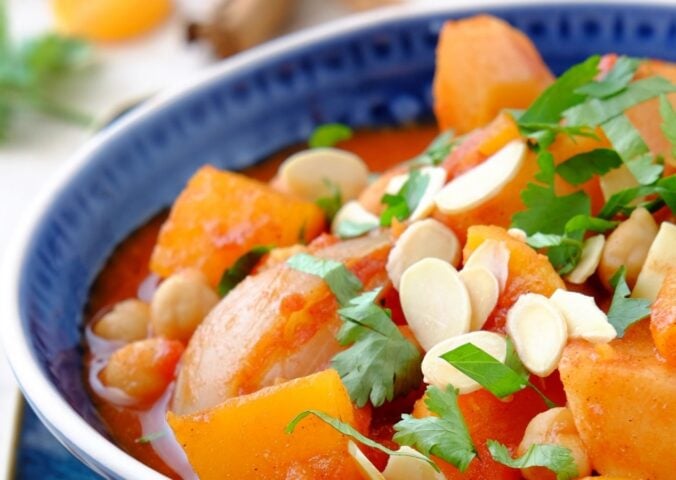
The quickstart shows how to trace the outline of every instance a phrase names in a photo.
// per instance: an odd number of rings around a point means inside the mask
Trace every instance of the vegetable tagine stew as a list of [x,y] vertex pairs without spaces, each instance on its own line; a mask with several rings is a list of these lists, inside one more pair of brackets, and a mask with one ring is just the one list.
[[117,444],[150,466],[171,477],[214,479],[586,479],[675,479],[676,390],[676,64],[611,54],[591,57],[554,78],[527,37],[499,19],[481,16],[446,23],[440,34],[434,83],[434,108],[438,126],[410,126],[399,129],[355,132],[341,123],[318,126],[305,149],[291,149],[242,175],[206,165],[194,174],[169,210],[136,232],[117,249],[94,286],[88,308],[86,381],[101,415]]

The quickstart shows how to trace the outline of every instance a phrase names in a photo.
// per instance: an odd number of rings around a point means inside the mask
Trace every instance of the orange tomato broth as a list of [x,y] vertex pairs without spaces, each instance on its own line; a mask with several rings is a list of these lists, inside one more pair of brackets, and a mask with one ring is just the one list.
[[[93,285],[85,312],[86,322],[93,322],[115,304],[123,300],[137,297],[140,286],[150,277],[149,260],[161,226],[167,215],[165,211],[157,215],[133,233],[117,247]],[[431,125],[418,125],[395,129],[367,130],[358,132],[350,139],[340,143],[338,147],[354,152],[366,162],[372,172],[381,172],[419,154],[438,133],[437,128]],[[85,380],[100,415],[115,442],[130,454],[157,471],[174,478],[179,477],[156,453],[151,443],[140,443],[136,440],[144,434],[139,419],[139,410],[115,405],[98,396]],[[372,436],[377,439],[388,440],[391,435],[391,425],[403,410],[412,410],[413,403],[423,392],[419,391],[395,402],[390,406],[379,409],[374,417]],[[304,146],[297,146],[282,150],[267,160],[246,170],[247,175],[266,182],[273,177],[282,161]],[[382,467],[384,459],[373,452],[368,453]],[[88,352],[86,362],[89,369],[91,359],[94,352]],[[85,379],[90,374],[86,370]]]

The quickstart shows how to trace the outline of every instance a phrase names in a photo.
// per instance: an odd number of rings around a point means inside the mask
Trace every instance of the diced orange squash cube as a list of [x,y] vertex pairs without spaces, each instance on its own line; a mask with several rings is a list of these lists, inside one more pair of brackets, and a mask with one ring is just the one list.
[[477,225],[469,228],[466,243],[463,253],[465,263],[472,252],[482,244],[485,240],[492,239],[504,242],[510,252],[508,279],[504,290],[501,294],[496,307],[486,324],[485,329],[501,331],[504,327],[508,310],[516,302],[520,295],[527,293],[538,293],[549,297],[558,288],[565,288],[564,282],[554,269],[546,256],[539,254],[527,244],[509,235],[505,229],[494,226]]
[[441,130],[452,129],[459,133],[464,133],[486,124],[504,108],[526,108],[552,82],[553,77],[530,40],[522,33],[503,21],[486,14],[465,19],[447,22],[442,29],[437,47],[436,66],[433,89],[435,113]]
[[336,371],[327,370],[322,372],[263,389],[255,393],[230,399],[212,409],[184,416],[168,413],[168,421],[196,473],[202,480],[217,479],[296,479],[300,478],[329,479],[360,479],[361,475],[347,449],[348,438],[313,416],[304,419],[292,434],[285,433],[285,427],[300,413],[309,409],[320,410],[355,427],[355,413],[348,394]]
[[175,202],[168,218],[162,228],[150,262],[151,270],[162,278],[185,268],[198,268],[205,274],[212,285],[216,285],[225,269],[229,267],[242,255],[257,245],[289,246],[313,238],[322,232],[325,223],[323,211],[314,204],[277,192],[265,184],[236,173],[222,171],[207,165],[198,170]]
[[676,267],[670,269],[664,280],[656,300],[652,305],[650,325],[652,336],[658,351],[670,364],[676,366]]

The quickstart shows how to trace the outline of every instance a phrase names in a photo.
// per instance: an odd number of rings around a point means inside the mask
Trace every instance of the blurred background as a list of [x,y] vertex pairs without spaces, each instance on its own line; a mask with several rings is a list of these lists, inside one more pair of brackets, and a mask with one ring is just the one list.
[[[0,263],[7,244],[25,212],[55,172],[98,130],[159,91],[183,83],[200,70],[222,59],[281,35],[365,10],[374,9],[406,1],[397,0],[0,0]],[[0,478],[43,479],[98,478],[95,474],[82,465],[55,441],[24,403],[17,389],[4,356],[0,351]]]

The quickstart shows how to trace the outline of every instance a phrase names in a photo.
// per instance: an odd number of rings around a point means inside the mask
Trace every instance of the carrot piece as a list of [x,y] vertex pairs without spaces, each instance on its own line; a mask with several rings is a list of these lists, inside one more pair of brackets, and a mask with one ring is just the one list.
[[487,15],[480,15],[470,18],[446,23],[441,32],[437,49],[437,65],[433,86],[435,115],[442,130],[453,128],[459,133],[464,133],[487,123],[501,110],[507,108],[526,108],[552,82],[553,77],[530,40],[526,36],[503,21]]
[[212,285],[216,285],[225,269],[231,266],[242,255],[257,245],[289,246],[303,240],[312,239],[323,230],[325,221],[322,210],[314,204],[279,193],[264,184],[235,173],[220,170],[208,165],[198,170],[175,202],[168,218],[162,228],[150,262],[151,270],[162,278],[185,268],[197,268],[205,274]]
[[167,416],[169,424],[186,453],[190,462],[198,476],[203,479],[240,479],[251,478],[282,479],[295,478],[360,479],[361,475],[347,449],[347,438],[315,417],[307,417],[292,434],[285,433],[285,428],[296,415],[308,409],[320,410],[356,427],[354,408],[336,370],[326,370],[316,374],[262,389],[255,393],[230,399],[209,410],[182,416],[169,412]]
[[519,296],[525,293],[537,293],[547,296],[551,295],[557,288],[565,288],[564,283],[545,256],[538,253],[528,245],[509,235],[505,229],[494,226],[477,225],[469,228],[466,244],[463,253],[465,263],[473,251],[486,240],[491,239],[505,242],[510,254],[508,279],[504,290],[500,296],[497,305],[486,324],[485,329],[501,331],[504,327],[508,310],[515,303]]
[[676,365],[676,267],[670,269],[665,278],[656,300],[653,304],[650,322],[650,329],[657,349],[664,358],[672,365]]

